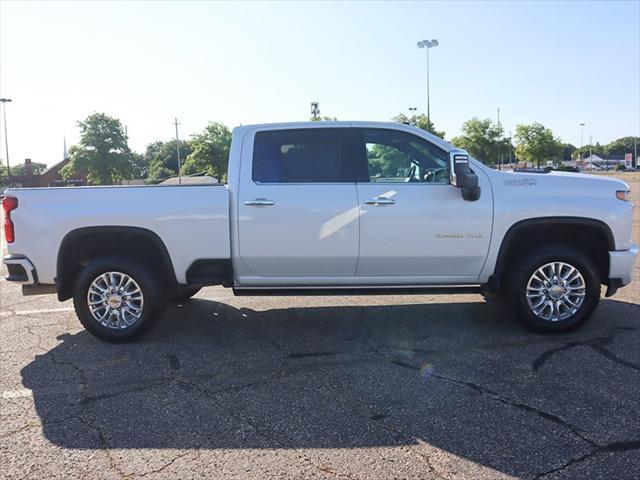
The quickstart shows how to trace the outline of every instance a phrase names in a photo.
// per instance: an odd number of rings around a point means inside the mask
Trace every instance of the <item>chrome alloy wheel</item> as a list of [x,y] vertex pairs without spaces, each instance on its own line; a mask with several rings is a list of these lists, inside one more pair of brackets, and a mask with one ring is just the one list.
[[528,305],[536,316],[546,321],[555,322],[565,320],[573,315],[580,309],[586,294],[586,283],[581,273],[572,265],[562,262],[552,262],[540,267],[531,275],[526,288],[526,294]]
[[144,302],[144,296],[138,284],[126,273],[111,271],[102,274],[95,278],[89,287],[87,294],[87,303],[91,314],[96,321],[107,328],[119,330],[132,326],[142,315]]

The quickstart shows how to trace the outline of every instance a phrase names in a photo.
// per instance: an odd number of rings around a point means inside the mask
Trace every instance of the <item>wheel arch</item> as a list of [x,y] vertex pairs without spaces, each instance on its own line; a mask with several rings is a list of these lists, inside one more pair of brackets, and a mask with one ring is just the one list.
[[533,246],[551,243],[566,243],[576,247],[593,257],[603,282],[608,281],[609,263],[608,251],[615,250],[615,240],[612,232],[608,225],[601,220],[579,217],[541,217],[522,220],[512,225],[504,236],[499,249],[493,274],[489,277],[489,284],[492,290],[497,291],[501,290],[506,274],[507,265],[517,256],[519,250],[529,248]]
[[59,300],[63,301],[71,298],[76,277],[84,264],[97,255],[108,255],[113,253],[134,255],[157,273],[167,286],[174,287],[178,285],[173,264],[165,244],[157,234],[145,228],[128,226],[94,226],[75,229],[67,233],[61,242],[56,261],[56,276],[55,280]]

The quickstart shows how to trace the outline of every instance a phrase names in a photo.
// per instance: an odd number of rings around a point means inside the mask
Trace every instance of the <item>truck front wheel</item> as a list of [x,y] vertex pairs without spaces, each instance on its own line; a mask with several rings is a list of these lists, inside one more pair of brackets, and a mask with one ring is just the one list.
[[578,249],[563,245],[546,245],[536,249],[520,261],[515,267],[513,274],[509,279],[510,289],[510,298],[520,319],[529,327],[539,331],[554,332],[561,332],[574,329],[585,323],[592,315],[598,303],[600,295],[600,277],[594,261]]
[[91,261],[80,273],[75,283],[73,300],[76,313],[80,321],[87,331],[104,340],[114,342],[131,340],[148,330],[160,320],[166,307],[166,302],[163,287],[149,269],[130,258],[114,256]]

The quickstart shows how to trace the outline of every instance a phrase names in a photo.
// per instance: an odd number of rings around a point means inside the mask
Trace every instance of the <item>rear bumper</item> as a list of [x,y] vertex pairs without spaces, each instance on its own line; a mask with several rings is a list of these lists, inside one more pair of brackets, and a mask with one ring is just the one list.
[[3,258],[3,262],[6,266],[8,271],[7,281],[25,285],[33,285],[38,283],[36,270],[32,263],[24,256],[15,256],[9,255],[4,257]]
[[618,286],[624,286],[631,282],[633,275],[633,270],[638,254],[639,248],[637,244],[632,244],[630,250],[618,251],[609,251],[609,280],[618,280]]

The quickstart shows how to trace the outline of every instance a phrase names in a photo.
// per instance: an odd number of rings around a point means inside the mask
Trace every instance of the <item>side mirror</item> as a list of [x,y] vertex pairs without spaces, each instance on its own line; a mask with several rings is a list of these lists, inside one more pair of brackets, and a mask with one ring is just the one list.
[[478,178],[476,174],[471,171],[469,161],[469,155],[465,150],[459,149],[454,149],[450,151],[450,184],[461,189],[461,193],[464,200],[471,201],[477,201],[480,197],[481,190],[478,184]]

